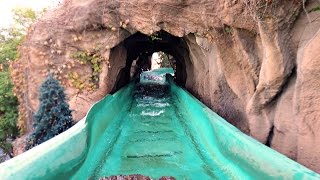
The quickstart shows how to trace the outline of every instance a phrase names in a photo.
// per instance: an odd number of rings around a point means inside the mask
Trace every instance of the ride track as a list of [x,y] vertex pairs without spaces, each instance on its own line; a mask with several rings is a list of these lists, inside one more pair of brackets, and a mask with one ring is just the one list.
[[208,108],[185,90],[175,84],[171,76],[164,77],[166,73],[172,74],[172,69],[161,69],[142,73],[140,83],[133,82],[112,95],[108,95],[94,105],[89,111],[86,117],[71,128],[65,132],[30,150],[0,165],[1,179],[98,179],[102,177],[121,174],[141,174],[156,178],[163,176],[172,176],[179,179],[320,179],[320,175],[299,164],[262,144],[241,132]]

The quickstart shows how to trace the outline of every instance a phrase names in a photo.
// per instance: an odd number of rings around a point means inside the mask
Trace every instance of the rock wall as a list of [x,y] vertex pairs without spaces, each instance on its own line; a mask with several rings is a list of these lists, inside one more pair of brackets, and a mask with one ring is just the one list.
[[[215,0],[148,1],[134,0],[130,1],[82,0],[66,0],[58,9],[49,12],[30,28],[26,40],[22,46],[20,59],[14,64],[12,72],[20,105],[20,126],[27,132],[31,131],[31,118],[38,105],[38,87],[48,73],[54,73],[66,89],[75,120],[79,120],[84,117],[91,104],[113,90],[119,82],[121,74],[126,75],[131,73],[119,73],[131,66],[127,55],[129,51],[123,43],[125,39],[138,32],[152,37],[161,29],[180,39],[184,44],[178,58],[185,74],[176,74],[187,89],[224,118],[246,133],[293,159],[320,173],[320,136],[317,130],[320,126],[320,110],[319,101],[320,93],[316,90],[320,87],[319,54],[320,34],[319,11],[309,12],[310,24],[302,8],[302,0],[293,0],[256,1],[252,0]],[[318,1],[314,0],[307,3],[307,11],[317,6]]]
[[320,74],[320,56],[317,52],[320,48],[320,31],[318,31],[314,37],[305,45],[301,58],[302,59],[298,58],[300,61],[298,65],[298,74],[295,87],[294,98],[294,107],[295,105],[294,114],[296,117],[297,128],[298,132],[297,139],[297,161],[307,165],[314,168],[316,171],[320,172],[320,165],[319,167],[320,157],[315,155],[320,155],[320,134],[319,130],[320,124],[320,97],[319,93],[320,81],[318,77]]

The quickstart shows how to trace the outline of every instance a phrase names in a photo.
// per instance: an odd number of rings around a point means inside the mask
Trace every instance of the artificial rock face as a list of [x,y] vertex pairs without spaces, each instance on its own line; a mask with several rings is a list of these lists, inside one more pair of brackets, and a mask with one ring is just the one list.
[[[27,133],[31,130],[31,117],[38,107],[38,88],[48,73],[53,73],[65,87],[75,120],[82,119],[92,104],[107,94],[115,91],[130,81],[130,71],[132,63],[140,53],[150,53],[161,50],[172,55],[177,60],[177,83],[184,87],[221,116],[244,132],[293,159],[320,173],[320,133],[320,107],[319,103],[320,93],[320,64],[319,48],[320,40],[318,11],[309,12],[310,23],[302,8],[301,0],[293,0],[256,1],[252,0],[189,0],[169,1],[165,0],[151,1],[133,0],[129,1],[113,0],[66,0],[59,8],[49,12],[31,27],[21,48],[21,56],[13,66],[12,74],[20,104],[20,124]],[[310,1],[305,8],[309,10],[317,5],[317,1]]]

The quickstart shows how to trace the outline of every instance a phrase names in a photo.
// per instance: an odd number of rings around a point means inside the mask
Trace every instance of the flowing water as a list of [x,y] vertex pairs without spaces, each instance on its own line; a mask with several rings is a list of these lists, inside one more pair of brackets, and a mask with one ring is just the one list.
[[[178,87],[166,80],[165,75],[168,69],[159,69],[159,70],[142,73],[140,77],[140,83],[134,85],[134,91],[130,98],[127,110],[113,117],[106,128],[100,131],[101,137],[90,146],[86,158],[79,168],[72,172],[73,179],[97,179],[108,176],[115,175],[142,174],[156,179],[165,176],[172,176],[178,179],[240,179],[255,179],[260,176],[267,180],[285,176],[294,179],[300,179],[306,174],[300,173],[300,167],[288,162],[286,157],[278,157],[279,162],[290,164],[293,176],[288,176],[278,169],[276,165],[269,162],[268,166],[262,166],[263,162],[269,161],[271,157],[278,156],[262,145],[249,139],[238,130],[219,118],[208,109]],[[256,159],[263,158],[258,161],[251,159],[251,154]],[[91,129],[96,132],[97,126]],[[255,150],[248,148],[252,146]],[[104,116],[103,113],[97,116]]]
[[114,94],[107,96],[93,106],[89,111],[86,118],[65,132],[50,140],[0,165],[1,179],[73,179],[77,180],[88,179],[98,179],[102,177],[114,175],[142,174],[157,179],[162,176],[172,176],[178,179],[263,179],[320,179],[319,175],[271,149],[244,134],[209,109],[186,91],[176,85],[171,77],[165,78],[167,72],[172,73],[173,69],[158,69],[160,70],[142,73],[140,79],[141,84],[131,83]]
[[[186,127],[182,124],[183,119],[177,114],[175,104],[167,86],[155,85],[137,85],[135,90],[134,97],[131,108],[128,114],[124,117],[120,127],[120,134],[112,147],[106,148],[104,153],[108,155],[98,164],[93,176],[97,178],[107,176],[121,174],[141,174],[148,175],[154,178],[158,178],[165,175],[170,175],[180,179],[212,179],[213,172],[208,171],[203,160],[199,154],[196,145],[192,143],[192,139],[189,135],[190,133]],[[109,137],[101,137],[106,139]]]

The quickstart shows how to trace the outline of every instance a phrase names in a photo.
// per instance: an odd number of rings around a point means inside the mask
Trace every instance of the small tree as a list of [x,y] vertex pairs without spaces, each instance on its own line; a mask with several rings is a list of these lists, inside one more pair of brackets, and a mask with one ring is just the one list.
[[34,130],[32,134],[28,138],[26,145],[26,150],[27,150],[46,141],[59,134],[70,128],[73,124],[71,112],[69,106],[66,102],[66,100],[63,87],[61,87],[58,81],[50,74],[47,79],[43,83],[40,88],[40,94],[39,98],[40,102],[40,105],[38,110],[34,116],[34,125],[33,123]]

